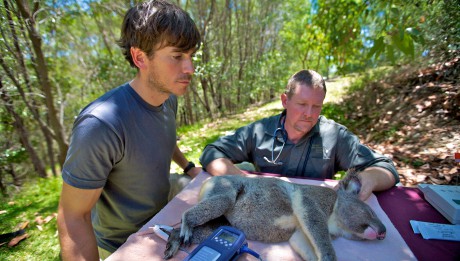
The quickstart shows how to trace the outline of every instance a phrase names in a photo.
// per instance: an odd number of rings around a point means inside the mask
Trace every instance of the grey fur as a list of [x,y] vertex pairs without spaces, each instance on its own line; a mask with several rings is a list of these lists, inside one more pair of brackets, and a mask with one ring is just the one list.
[[335,252],[330,237],[341,236],[355,240],[369,239],[369,232],[374,238],[381,239],[385,237],[386,228],[368,205],[361,201],[358,197],[360,186],[359,178],[354,170],[349,170],[345,178],[341,181],[337,192],[332,189],[318,186],[295,184],[272,178],[260,177],[247,177],[231,175],[211,177],[202,187],[200,194],[200,202],[183,213],[181,228],[173,230],[166,247],[164,259],[169,259],[177,252],[181,244],[187,245],[200,243],[220,225],[230,225],[244,232],[248,239],[272,243],[275,242],[288,241],[294,250],[305,260],[336,260]]

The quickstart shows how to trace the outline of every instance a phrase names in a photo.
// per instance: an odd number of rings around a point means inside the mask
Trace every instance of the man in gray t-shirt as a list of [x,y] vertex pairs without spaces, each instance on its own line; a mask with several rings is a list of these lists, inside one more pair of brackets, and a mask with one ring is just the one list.
[[169,172],[171,159],[183,168],[185,173],[194,178],[201,170],[187,160],[176,144],[176,129],[177,97],[185,93],[194,72],[192,57],[200,45],[200,35],[194,23],[187,13],[175,5],[163,0],[139,4],[129,10],[124,19],[119,44],[126,58],[138,70],[134,79],[106,93],[83,109],[74,123],[68,154],[62,170],[62,176],[64,181],[60,200],[58,226],[62,258],[66,260],[78,259],[93,260],[104,258],[123,244],[129,235],[137,231],[166,204],[170,187],[169,180]]

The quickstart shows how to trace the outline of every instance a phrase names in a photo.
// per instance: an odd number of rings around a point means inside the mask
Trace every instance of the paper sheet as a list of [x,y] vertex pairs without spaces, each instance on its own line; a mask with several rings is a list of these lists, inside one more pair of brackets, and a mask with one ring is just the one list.
[[460,225],[455,225],[435,223],[410,220],[410,223],[414,232],[414,233],[422,235],[424,239],[434,239],[443,240],[456,241],[460,241]]

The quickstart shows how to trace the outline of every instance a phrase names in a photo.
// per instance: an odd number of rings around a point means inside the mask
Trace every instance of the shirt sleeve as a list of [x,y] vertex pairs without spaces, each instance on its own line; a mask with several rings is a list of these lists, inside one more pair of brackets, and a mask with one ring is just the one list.
[[399,182],[399,175],[391,159],[381,154],[376,152],[365,145],[361,144],[357,136],[345,129],[341,129],[339,136],[337,156],[339,168],[345,170],[351,168],[355,168],[358,172],[372,166],[385,168],[393,174],[395,178],[395,184]]
[[200,158],[200,163],[205,169],[207,165],[214,160],[220,158],[226,158],[230,160],[234,163],[240,163],[246,161],[252,162],[251,155],[252,140],[251,136],[253,124],[238,128],[234,134],[228,135],[221,137],[216,141],[206,146]]
[[94,116],[89,115],[77,120],[73,129],[70,144],[65,162],[63,166],[62,175],[64,181],[68,184],[75,187],[83,189],[94,189],[103,187],[111,170],[117,162],[121,160],[123,148],[121,139],[111,128]]

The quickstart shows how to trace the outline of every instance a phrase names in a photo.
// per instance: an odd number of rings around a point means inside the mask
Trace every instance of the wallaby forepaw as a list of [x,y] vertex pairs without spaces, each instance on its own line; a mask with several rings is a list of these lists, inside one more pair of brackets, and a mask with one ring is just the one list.
[[191,245],[192,235],[192,228],[191,228],[184,222],[183,221],[181,228],[180,234],[181,242],[183,242],[184,246],[188,247],[189,246]]

